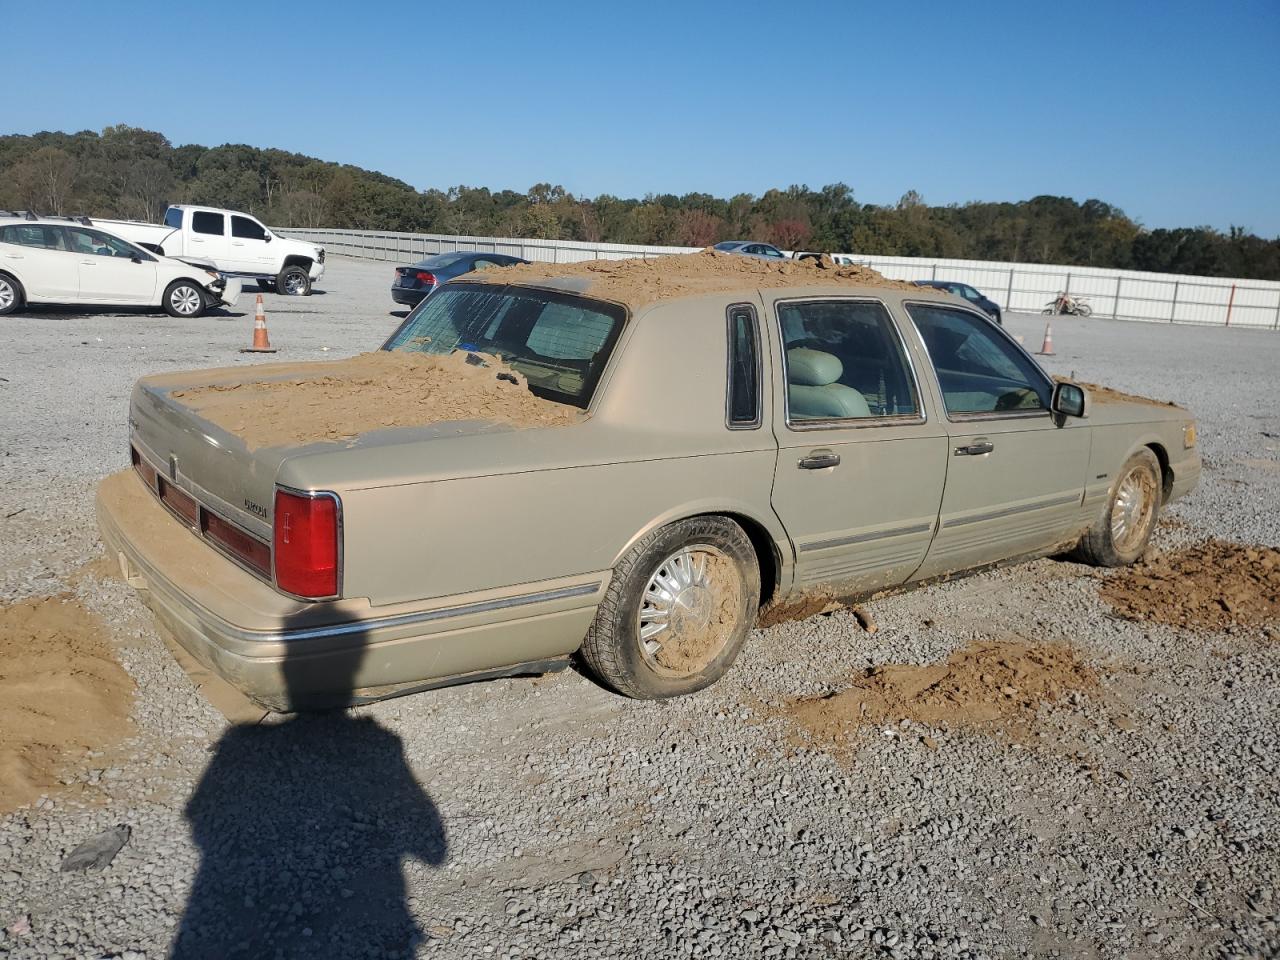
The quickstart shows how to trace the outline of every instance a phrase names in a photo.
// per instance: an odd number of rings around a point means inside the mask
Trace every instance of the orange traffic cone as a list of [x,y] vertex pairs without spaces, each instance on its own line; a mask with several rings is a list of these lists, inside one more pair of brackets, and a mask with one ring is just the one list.
[[271,345],[268,334],[262,294],[257,295],[252,347],[242,348],[240,352],[254,352],[271,353],[278,352]]
[[1046,328],[1042,347],[1037,355],[1046,356],[1055,356],[1053,345],[1051,324],[1046,322]]

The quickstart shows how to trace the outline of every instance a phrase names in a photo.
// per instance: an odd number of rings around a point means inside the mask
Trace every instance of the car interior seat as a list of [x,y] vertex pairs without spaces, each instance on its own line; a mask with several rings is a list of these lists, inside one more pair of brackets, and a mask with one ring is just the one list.
[[865,397],[857,390],[838,382],[843,372],[843,365],[839,358],[828,352],[801,347],[787,350],[788,392],[790,415],[798,419],[846,418],[869,417],[871,412]]

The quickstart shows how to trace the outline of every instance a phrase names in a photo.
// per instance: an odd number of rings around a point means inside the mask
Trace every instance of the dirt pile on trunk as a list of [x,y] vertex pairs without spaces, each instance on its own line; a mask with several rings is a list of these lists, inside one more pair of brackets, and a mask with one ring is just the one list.
[[0,813],[27,803],[56,786],[66,764],[90,749],[99,750],[130,733],[129,712],[135,686],[114,657],[102,622],[75,600],[55,596],[0,606]]
[[1053,703],[1072,691],[1089,689],[1097,684],[1097,674],[1079,660],[1072,648],[1061,644],[1037,644],[1018,641],[990,641],[973,644],[953,654],[945,663],[929,665],[898,664],[872,667],[854,679],[849,687],[826,696],[795,700],[784,713],[801,729],[810,745],[841,748],[868,725],[894,724],[906,718],[930,727],[955,729],[974,728],[1008,730],[1029,725],[1041,703]]
[[583,291],[591,296],[636,307],[666,299],[754,288],[773,288],[814,285],[839,285],[904,289],[926,298],[934,294],[929,289],[886,278],[875,270],[860,266],[837,266],[830,260],[769,260],[706,249],[699,253],[619,260],[596,260],[565,264],[535,263],[490,268],[465,275],[466,282],[546,285],[548,281],[569,279],[583,281]]
[[1187,549],[1156,556],[1109,578],[1100,590],[1103,597],[1126,619],[1161,623],[1189,629],[1219,630],[1229,626],[1259,626],[1271,622],[1280,622],[1280,550],[1268,547],[1251,547],[1212,540]]
[[[340,361],[273,366],[258,372],[258,378],[216,383],[172,392],[171,396],[210,422],[240,437],[250,449],[297,443],[346,440],[373,430],[458,421],[485,421],[521,428],[561,426],[579,422],[585,415],[577,409],[535,396],[528,390],[526,379],[496,357],[458,352],[447,355],[378,351]],[[482,364],[467,362],[470,356],[480,357]]]

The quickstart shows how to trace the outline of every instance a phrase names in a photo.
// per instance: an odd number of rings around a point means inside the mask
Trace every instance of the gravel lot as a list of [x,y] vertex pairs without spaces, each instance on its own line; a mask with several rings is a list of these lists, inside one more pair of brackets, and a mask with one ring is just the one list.
[[[235,310],[201,320],[54,311],[0,321],[0,599],[73,592],[110,622],[121,661],[137,683],[136,736],[104,754],[76,760],[66,789],[0,819],[0,957],[402,957],[881,957],[1260,957],[1280,954],[1280,798],[1277,785],[1280,644],[1257,630],[1202,634],[1117,619],[1098,596],[1099,573],[1070,563],[1046,560],[870,603],[874,634],[846,612],[755,632],[731,675],[705,694],[661,704],[614,697],[577,672],[457,687],[338,714],[229,728],[162,647],[145,610],[121,582],[81,569],[98,554],[91,495],[99,478],[124,465],[126,395],[137,376],[166,369],[253,362],[236,350],[251,339],[252,295]],[[1198,414],[1206,474],[1198,492],[1170,510],[1158,536],[1164,549],[1206,537],[1280,545],[1280,419],[1274,398],[1280,334],[1057,318],[1051,371],[1181,402]],[[871,730],[846,757],[801,743],[779,709],[794,696],[836,690],[854,670],[871,664],[939,662],[971,641],[1011,636],[1070,643],[1103,676],[1099,688],[1041,709],[1032,738],[930,730],[907,723]],[[397,322],[388,293],[392,266],[334,259],[315,297],[265,299],[278,360],[336,357],[376,347]],[[59,872],[63,857],[78,843],[120,823],[132,838],[102,872]],[[1038,346],[1044,318],[1012,315],[1009,328]]]

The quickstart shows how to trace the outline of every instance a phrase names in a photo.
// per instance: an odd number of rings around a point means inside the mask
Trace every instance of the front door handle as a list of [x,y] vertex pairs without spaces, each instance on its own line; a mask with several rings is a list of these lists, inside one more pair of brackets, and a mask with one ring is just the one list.
[[980,441],[964,446],[955,447],[954,455],[959,456],[967,455],[972,456],[979,456],[988,454],[993,452],[994,448],[994,444],[988,441]]
[[841,461],[840,456],[830,451],[820,451],[812,452],[798,461],[798,467],[802,469],[813,470],[819,469],[832,468],[839,465]]

